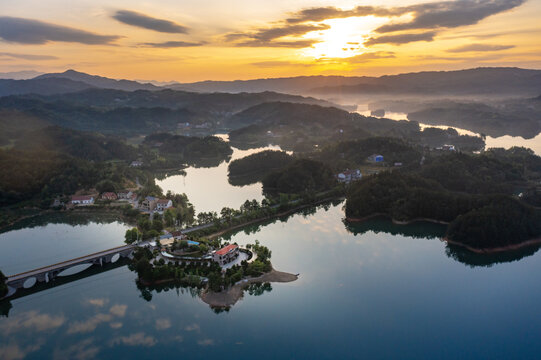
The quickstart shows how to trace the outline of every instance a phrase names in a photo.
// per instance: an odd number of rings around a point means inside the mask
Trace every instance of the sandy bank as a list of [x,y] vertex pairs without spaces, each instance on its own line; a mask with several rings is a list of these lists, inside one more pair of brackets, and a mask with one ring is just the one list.
[[207,290],[201,294],[201,299],[206,303],[212,307],[228,307],[233,305],[243,297],[244,288],[253,283],[277,282],[284,283],[294,281],[298,279],[298,275],[277,271],[273,269],[271,271],[255,278],[251,278],[240,281],[227,290],[218,293]]

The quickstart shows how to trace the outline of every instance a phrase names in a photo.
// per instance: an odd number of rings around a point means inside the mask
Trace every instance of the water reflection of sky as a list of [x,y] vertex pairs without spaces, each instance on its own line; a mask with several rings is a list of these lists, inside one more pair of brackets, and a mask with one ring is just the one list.
[[[541,155],[541,133],[530,139],[525,139],[519,136],[510,136],[508,135],[495,138],[487,135],[485,140],[486,148],[503,148],[508,149],[514,146],[526,147],[532,149],[537,155]],[[453,128],[461,135],[477,136],[480,134],[464,129],[442,125],[432,125],[419,123],[421,129],[429,127],[444,129]],[[407,113],[395,112],[387,112],[386,110],[384,118],[398,121],[401,120],[407,120]],[[356,113],[366,116],[371,116],[371,110],[360,110]],[[359,106],[359,110],[364,107]]]
[[[186,169],[186,176],[176,175],[168,177],[162,180],[156,180],[156,182],[165,192],[170,190],[176,193],[186,193],[191,203],[194,205],[196,212],[201,212],[214,211],[219,212],[224,207],[229,207],[238,208],[248,199],[255,199],[259,201],[263,199],[261,183],[252,184],[240,187],[229,184],[227,175],[229,162],[252,154],[266,150],[280,150],[279,146],[270,145],[266,147],[244,150],[233,148],[233,153],[230,161],[221,163],[219,166],[211,168],[202,168],[190,167]],[[221,137],[227,140],[227,135],[222,134]]]
[[310,215],[296,214],[283,221],[277,221],[233,234],[231,240],[243,244],[259,240],[271,249],[274,268],[300,274],[299,281],[283,284],[272,283],[272,291],[256,296],[247,295],[228,312],[216,314],[190,290],[181,288],[167,291],[152,291],[150,301],[144,300],[136,286],[134,273],[123,267],[15,300],[8,318],[0,318],[0,358],[118,359],[125,358],[135,359],[185,357],[194,358],[299,358],[393,358],[409,359],[430,358],[446,359],[467,358],[536,358],[541,348],[538,335],[541,331],[539,303],[541,292],[536,275],[541,269],[540,254],[533,254],[519,261],[487,267],[471,268],[446,255],[445,245],[436,238],[411,235],[397,226],[382,222],[372,231],[369,226],[358,227],[357,235],[344,227],[342,204],[319,209]]

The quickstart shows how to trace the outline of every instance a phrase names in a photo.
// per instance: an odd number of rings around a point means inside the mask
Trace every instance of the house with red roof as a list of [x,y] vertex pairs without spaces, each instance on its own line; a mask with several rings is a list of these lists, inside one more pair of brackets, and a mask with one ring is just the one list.
[[218,250],[213,253],[213,260],[221,265],[224,265],[232,261],[238,257],[239,255],[239,249],[238,245],[234,244],[232,244],[224,247]]
[[106,192],[102,194],[101,197],[104,200],[117,200],[117,195],[113,192]]

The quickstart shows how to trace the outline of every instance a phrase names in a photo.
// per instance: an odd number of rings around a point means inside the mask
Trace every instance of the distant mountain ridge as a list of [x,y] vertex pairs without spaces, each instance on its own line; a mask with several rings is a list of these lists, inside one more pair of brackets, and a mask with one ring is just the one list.
[[173,85],[167,86],[172,89],[203,92],[250,92],[273,91],[291,93],[318,94],[419,94],[433,95],[438,94],[505,94],[538,95],[541,91],[541,70],[534,70],[515,68],[477,68],[453,71],[432,71],[375,77],[363,76],[355,77],[333,76],[309,76],[282,78],[226,81],[206,81]]
[[145,90],[160,90],[160,87],[147,83],[142,83],[131,80],[118,80],[100,76],[87,74],[70,69],[62,73],[49,73],[38,76],[33,79],[62,78],[70,79],[70,80],[83,82],[93,87],[128,91]]

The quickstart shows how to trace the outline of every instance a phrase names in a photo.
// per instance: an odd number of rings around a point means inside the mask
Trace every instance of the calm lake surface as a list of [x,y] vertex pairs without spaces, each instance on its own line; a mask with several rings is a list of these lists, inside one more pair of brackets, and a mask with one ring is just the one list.
[[[503,148],[508,149],[514,146],[517,146],[529,148],[533,150],[536,155],[541,155],[541,132],[531,139],[525,139],[519,136],[512,136],[508,135],[497,137],[486,136],[485,141],[486,149],[493,148]],[[455,129],[458,133],[462,135],[479,136],[479,134],[465,129],[442,125],[432,125],[419,123],[421,129],[428,127],[432,127],[444,129],[451,128]],[[402,120],[407,120],[407,113],[391,112],[386,112],[384,118],[392,119],[397,121]],[[367,110],[361,110],[356,113],[366,116],[370,116],[371,111]],[[360,106],[361,109],[364,107]]]
[[162,180],[156,180],[156,184],[158,185],[166,192],[170,190],[175,193],[186,193],[197,212],[219,211],[225,206],[237,209],[247,200],[257,199],[260,202],[263,198],[261,183],[252,184],[240,187],[229,184],[228,179],[228,166],[231,161],[245,157],[252,154],[266,150],[281,150],[279,146],[271,146],[246,150],[241,150],[233,147],[233,153],[229,162],[222,162],[219,166],[206,168],[189,167],[185,169],[186,175],[178,175],[170,176]]
[[[12,306],[8,317],[0,317],[0,358],[5,359],[92,359],[205,358],[321,358],[480,359],[539,358],[541,330],[541,289],[537,276],[541,271],[541,258],[536,248],[502,258],[476,256],[448,248],[439,239],[444,230],[441,226],[425,223],[399,227],[381,218],[353,226],[344,226],[342,202],[268,223],[250,227],[231,235],[230,239],[241,244],[252,243],[257,239],[272,250],[272,259],[275,269],[301,274],[297,282],[271,285],[273,289],[257,296],[248,294],[227,312],[216,313],[187,289],[153,292],[151,301],[144,300],[135,283],[135,275],[123,266],[2,304],[3,308]],[[20,268],[15,258],[25,262],[24,257],[62,259],[64,255],[119,244],[126,226],[116,222],[83,225],[55,224],[17,230],[0,234],[0,263],[7,274]]]

